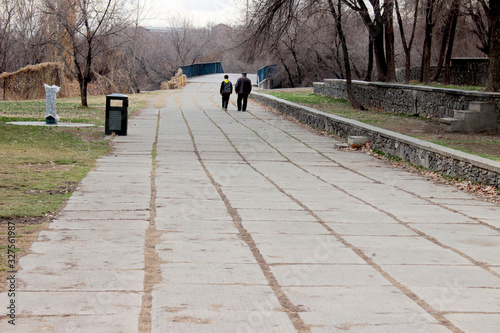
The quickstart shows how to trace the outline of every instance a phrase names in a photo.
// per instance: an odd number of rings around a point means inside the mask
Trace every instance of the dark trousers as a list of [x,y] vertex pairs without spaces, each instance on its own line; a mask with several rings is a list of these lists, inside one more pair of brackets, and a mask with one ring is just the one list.
[[237,103],[238,111],[246,111],[247,106],[248,94],[243,94],[239,93],[237,99]]
[[222,108],[227,109],[228,107],[229,100],[230,98],[230,94],[222,94]]

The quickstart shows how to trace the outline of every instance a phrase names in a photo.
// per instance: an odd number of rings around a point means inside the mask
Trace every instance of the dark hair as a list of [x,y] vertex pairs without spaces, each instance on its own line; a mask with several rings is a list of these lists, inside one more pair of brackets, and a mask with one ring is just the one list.
[[230,77],[228,75],[224,75],[224,78],[227,79]]

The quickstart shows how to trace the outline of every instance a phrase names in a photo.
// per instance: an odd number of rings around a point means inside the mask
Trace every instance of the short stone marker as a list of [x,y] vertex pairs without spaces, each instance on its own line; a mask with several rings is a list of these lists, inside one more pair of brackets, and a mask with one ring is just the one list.
[[348,136],[348,145],[352,146],[355,145],[363,146],[369,141],[367,137],[365,136]]
[[56,97],[57,91],[58,93],[60,89],[61,88],[55,85],[50,86],[46,84],[44,84],[44,85],[46,92],[46,124],[56,124],[59,120],[59,118],[56,113]]

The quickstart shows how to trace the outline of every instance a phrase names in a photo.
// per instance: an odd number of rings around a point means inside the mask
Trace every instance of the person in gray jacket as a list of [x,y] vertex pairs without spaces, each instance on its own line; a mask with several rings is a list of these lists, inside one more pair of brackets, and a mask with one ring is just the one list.
[[248,96],[250,93],[252,89],[252,85],[251,80],[247,77],[247,73],[243,72],[241,77],[237,80],[235,87],[235,91],[238,96],[237,99],[237,103],[238,111],[246,111],[247,105]]
[[227,111],[229,100],[231,95],[233,91],[233,87],[228,75],[224,75],[224,81],[222,81],[220,88],[220,93],[222,97],[222,108],[223,110]]

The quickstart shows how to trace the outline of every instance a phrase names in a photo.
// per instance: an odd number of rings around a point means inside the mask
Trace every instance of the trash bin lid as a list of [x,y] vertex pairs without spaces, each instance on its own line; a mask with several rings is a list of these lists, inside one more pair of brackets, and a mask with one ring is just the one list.
[[128,96],[123,94],[118,93],[115,93],[107,95],[107,97],[117,97],[124,98],[128,98]]

